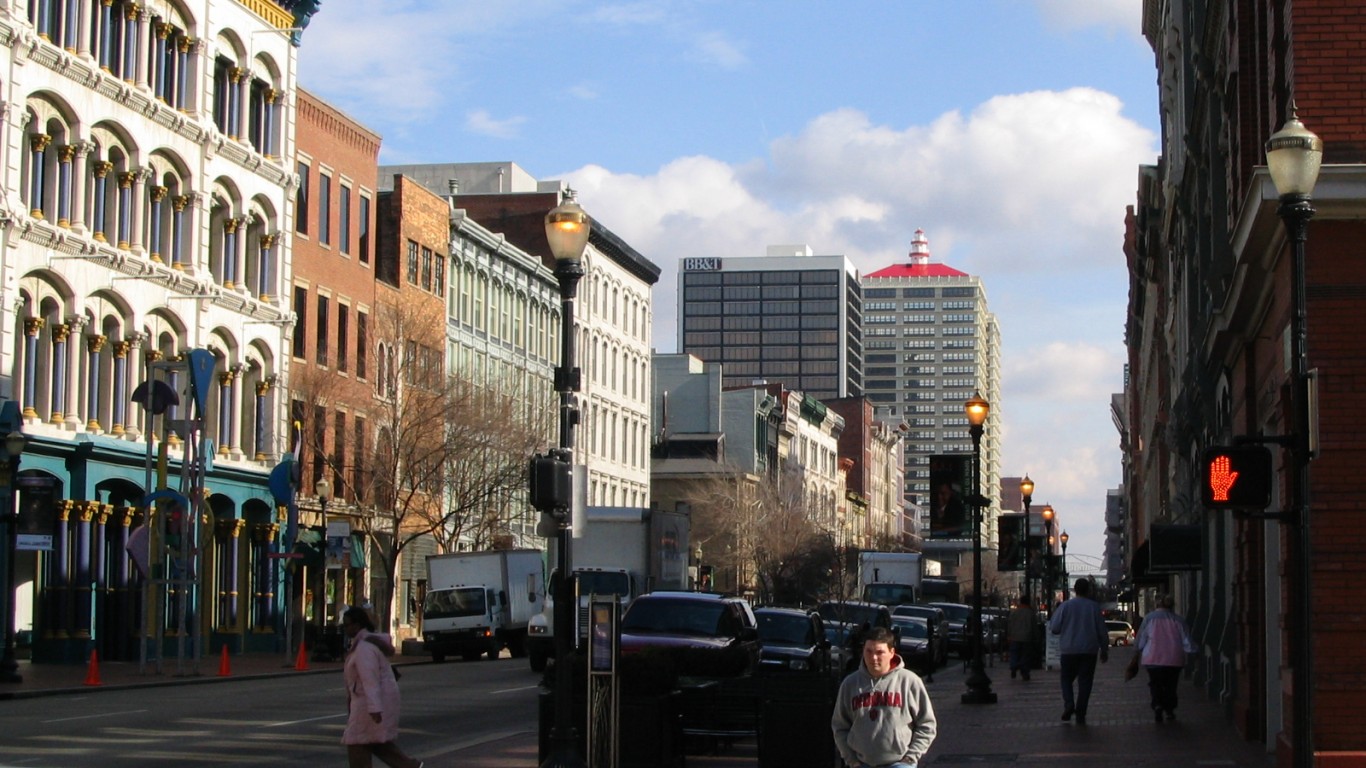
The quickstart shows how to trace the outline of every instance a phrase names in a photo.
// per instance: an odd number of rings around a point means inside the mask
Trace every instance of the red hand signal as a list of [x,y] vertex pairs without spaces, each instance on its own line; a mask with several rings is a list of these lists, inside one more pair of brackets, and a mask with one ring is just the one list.
[[1230,460],[1228,456],[1217,456],[1210,462],[1209,479],[1210,486],[1215,501],[1229,501],[1229,492],[1237,478],[1239,473],[1235,471],[1230,471]]

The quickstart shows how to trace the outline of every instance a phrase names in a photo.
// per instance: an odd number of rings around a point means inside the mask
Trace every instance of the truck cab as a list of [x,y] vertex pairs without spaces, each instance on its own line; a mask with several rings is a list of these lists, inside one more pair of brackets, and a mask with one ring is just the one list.
[[[575,619],[576,633],[582,641],[587,630],[587,616],[590,596],[603,596],[615,594],[620,597],[623,611],[639,593],[635,578],[625,569],[599,568],[574,569],[579,606]],[[533,671],[540,672],[546,668],[548,660],[555,657],[554,638],[554,596],[557,590],[559,574],[558,570],[552,572],[546,593],[542,612],[531,618],[528,626],[527,649],[530,666]]]
[[495,630],[504,623],[503,617],[507,603],[506,596],[495,590],[484,586],[459,586],[451,589],[430,591],[426,595],[423,607],[424,635],[425,646],[435,662],[442,662],[447,655],[460,655],[467,660],[473,660],[485,653],[495,659],[502,646],[495,642]]

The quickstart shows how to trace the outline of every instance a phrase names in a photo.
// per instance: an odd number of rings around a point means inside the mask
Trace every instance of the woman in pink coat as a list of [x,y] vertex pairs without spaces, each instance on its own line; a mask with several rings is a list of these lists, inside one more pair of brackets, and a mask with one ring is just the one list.
[[370,768],[373,755],[390,767],[422,768],[423,763],[406,755],[395,743],[399,730],[400,692],[388,659],[395,651],[387,635],[374,633],[375,627],[365,608],[352,607],[343,614],[343,628],[351,643],[343,669],[348,698],[348,718],[341,742],[347,746],[349,768]]

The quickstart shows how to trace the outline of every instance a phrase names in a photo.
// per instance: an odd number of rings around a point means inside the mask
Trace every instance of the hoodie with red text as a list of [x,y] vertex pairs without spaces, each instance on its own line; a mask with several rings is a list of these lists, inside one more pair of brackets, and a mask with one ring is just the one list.
[[937,723],[928,692],[920,677],[904,667],[900,656],[893,656],[890,672],[874,679],[864,664],[843,680],[838,693],[832,720],[835,743],[845,763],[851,766],[881,766],[899,762],[915,764],[927,753],[937,733]]

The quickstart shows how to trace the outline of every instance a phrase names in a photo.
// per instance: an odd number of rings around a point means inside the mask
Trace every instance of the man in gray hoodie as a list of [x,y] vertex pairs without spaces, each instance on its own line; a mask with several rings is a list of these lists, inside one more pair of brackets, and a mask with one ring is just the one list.
[[834,740],[844,762],[851,768],[914,768],[930,747],[937,733],[937,723],[929,695],[921,678],[903,665],[902,660],[895,652],[895,639],[891,631],[884,628],[872,628],[864,639],[862,666],[843,680],[838,693],[832,720]]

